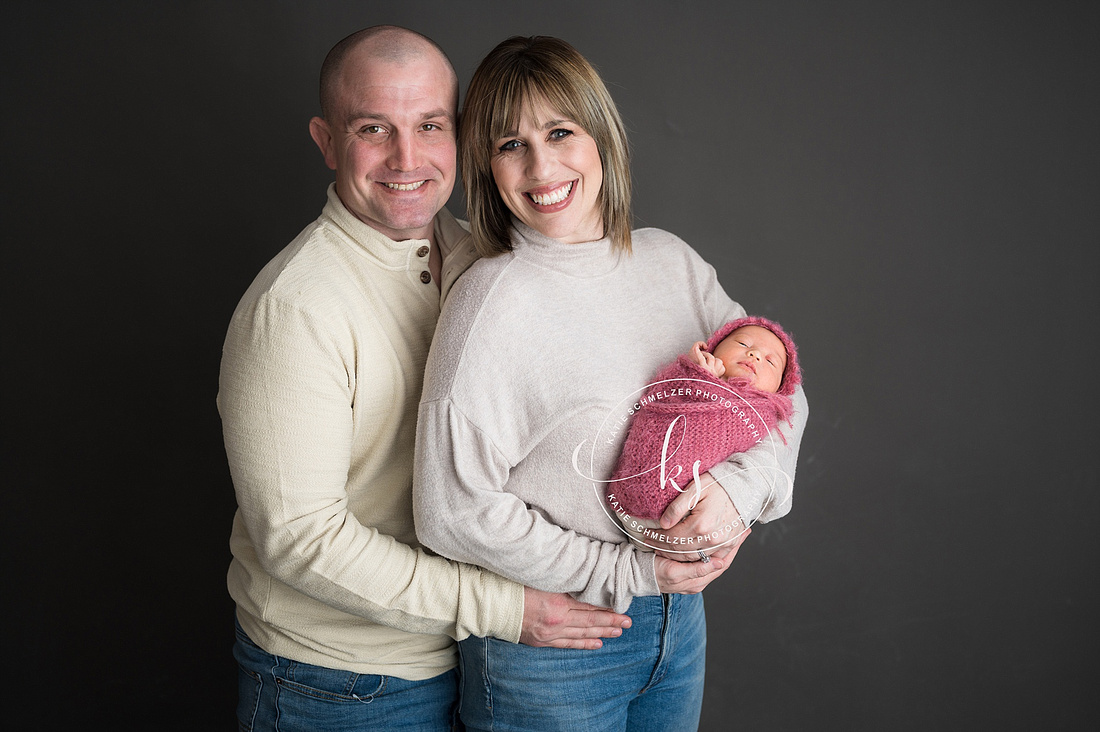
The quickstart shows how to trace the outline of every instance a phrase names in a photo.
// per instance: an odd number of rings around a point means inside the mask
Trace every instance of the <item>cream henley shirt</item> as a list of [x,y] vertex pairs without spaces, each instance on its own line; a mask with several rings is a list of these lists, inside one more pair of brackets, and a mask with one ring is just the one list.
[[456,664],[454,641],[472,634],[518,641],[522,622],[523,587],[482,569],[434,556],[419,545],[413,527],[411,491],[416,420],[426,359],[443,298],[459,274],[476,258],[469,235],[444,208],[437,217],[434,238],[444,257],[442,294],[428,274],[429,240],[392,241],[352,216],[330,186],[322,214],[262,270],[235,309],[224,345],[218,400],[227,454],[239,508],[233,522],[228,588],[236,603],[239,622],[252,640],[270,653],[321,666],[419,680],[447,671]]

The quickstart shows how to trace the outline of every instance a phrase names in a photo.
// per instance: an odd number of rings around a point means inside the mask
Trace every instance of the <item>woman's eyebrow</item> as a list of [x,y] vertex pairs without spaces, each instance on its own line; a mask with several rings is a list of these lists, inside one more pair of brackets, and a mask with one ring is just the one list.
[[[553,119],[545,122],[538,128],[541,130],[547,130],[566,122],[572,122],[567,119]],[[513,127],[503,132],[497,139],[507,137],[518,136],[519,133],[517,129]]]

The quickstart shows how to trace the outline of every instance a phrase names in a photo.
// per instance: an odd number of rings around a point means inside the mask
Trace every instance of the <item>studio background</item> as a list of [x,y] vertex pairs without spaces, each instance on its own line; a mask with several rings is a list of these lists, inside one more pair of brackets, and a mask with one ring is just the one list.
[[215,405],[221,344],[233,307],[259,269],[320,212],[331,175],[307,133],[321,60],[334,42],[362,26],[394,22],[426,33],[448,50],[464,89],[480,58],[509,34],[555,34],[571,42],[599,68],[627,122],[633,149],[637,223],[677,232],[715,266],[727,291],[750,311],[782,321],[798,342],[811,409],[790,516],[756,530],[727,574],[706,593],[709,635],[703,730],[970,730],[1095,729],[1098,638],[1097,334],[1100,225],[1100,107],[1096,5],[1082,2],[556,2],[408,2],[10,2],[0,9],[5,333],[3,527],[5,718],[13,729],[65,729],[94,720],[114,729],[233,730],[232,605],[224,585],[234,500]]

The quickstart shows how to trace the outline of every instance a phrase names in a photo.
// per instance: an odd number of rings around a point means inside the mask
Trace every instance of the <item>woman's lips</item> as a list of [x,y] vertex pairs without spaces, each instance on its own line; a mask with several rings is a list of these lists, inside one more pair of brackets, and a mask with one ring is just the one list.
[[537,211],[551,211],[563,208],[568,204],[572,197],[576,181],[570,181],[566,183],[540,187],[526,191],[525,196],[534,206]]

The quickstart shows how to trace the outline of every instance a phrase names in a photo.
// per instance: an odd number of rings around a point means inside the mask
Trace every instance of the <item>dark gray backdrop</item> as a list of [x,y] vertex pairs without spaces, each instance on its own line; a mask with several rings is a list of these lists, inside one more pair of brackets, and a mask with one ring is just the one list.
[[464,86],[483,53],[511,33],[560,35],[598,66],[627,120],[634,149],[638,223],[678,232],[716,266],[727,290],[750,310],[783,321],[799,342],[812,407],[791,515],[755,532],[731,571],[707,593],[709,636],[705,730],[1091,729],[1097,724],[1097,389],[1100,162],[1096,15],[1089,3],[799,2],[481,3],[431,2],[7,3],[2,11],[5,436],[3,492],[6,716],[19,729],[58,729],[92,718],[117,729],[231,729],[236,676],[230,655],[232,607],[223,585],[233,501],[214,402],[221,341],[233,306],[259,268],[319,212],[330,175],[307,133],[320,61],[333,42],[361,26],[390,21],[426,32],[449,50]]

